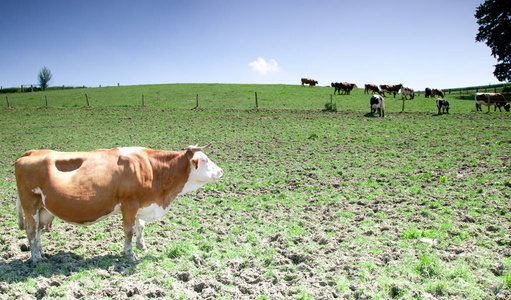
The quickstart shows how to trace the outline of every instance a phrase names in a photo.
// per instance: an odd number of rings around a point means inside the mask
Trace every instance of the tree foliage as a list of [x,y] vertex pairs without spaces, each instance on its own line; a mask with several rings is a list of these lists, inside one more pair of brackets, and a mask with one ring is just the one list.
[[48,86],[48,82],[51,80],[52,76],[52,75],[49,69],[45,67],[43,67],[39,73],[38,78],[39,76],[39,83],[41,87],[42,90],[46,90],[46,89]]
[[495,67],[494,76],[500,81],[511,81],[511,0],[487,0],[477,7],[475,15],[479,28],[476,38],[476,42],[485,42],[488,47],[490,47],[492,54],[499,62]]

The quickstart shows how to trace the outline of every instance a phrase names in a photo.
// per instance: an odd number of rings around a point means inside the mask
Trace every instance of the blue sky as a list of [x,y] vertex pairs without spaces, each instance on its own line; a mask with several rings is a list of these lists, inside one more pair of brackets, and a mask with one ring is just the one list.
[[445,88],[499,83],[492,73],[496,62],[486,44],[474,42],[478,26],[474,17],[475,9],[484,0],[434,0],[426,1],[404,0],[378,0],[252,1],[237,0],[199,1],[63,1],[1,1],[0,8],[2,15],[0,22],[0,86],[8,87],[37,83],[37,74],[44,65],[54,74],[49,85],[96,86],[177,83],[241,83],[298,84],[301,77],[315,78],[322,85],[328,85],[333,81],[345,81],[355,83],[360,87],[366,83],[383,84],[402,84],[417,89],[428,87]]

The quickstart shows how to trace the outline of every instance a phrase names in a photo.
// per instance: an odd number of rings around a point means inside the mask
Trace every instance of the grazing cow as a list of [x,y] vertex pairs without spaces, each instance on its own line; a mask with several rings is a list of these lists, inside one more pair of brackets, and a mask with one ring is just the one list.
[[332,82],[330,87],[334,87],[334,95],[336,91],[340,96],[340,91],[343,90],[344,94],[345,94],[349,95],[351,91],[355,88],[357,88],[356,84],[352,83],[342,82]]
[[476,111],[482,111],[481,105],[489,106],[488,107],[488,113],[490,110],[490,106],[494,104],[494,110],[495,112],[498,107],[500,112],[502,107],[508,112],[510,111],[510,105],[502,94],[498,93],[476,93],[475,98]]
[[384,99],[382,96],[378,95],[373,95],[370,99],[370,100],[371,113],[375,113],[373,112],[378,111],[380,117],[384,117],[384,112],[385,108]]
[[385,92],[393,93],[395,99],[396,95],[403,85],[402,84],[396,85],[389,85],[383,84],[381,85],[380,86],[380,95],[381,95],[385,96]]
[[401,89],[402,99],[407,99],[407,96],[410,96],[410,99],[414,99],[414,90],[411,88],[406,87],[402,87]]
[[449,114],[449,102],[446,100],[439,98],[438,98],[436,102],[436,103],[438,110],[438,115],[442,114],[442,110],[444,114],[445,113]]
[[379,93],[379,89],[377,85],[373,84],[365,84],[364,94],[369,94],[369,90],[370,91],[374,94],[375,93]]
[[304,86],[304,84],[309,84],[309,86],[314,86],[319,83],[317,82],[319,81],[312,80],[314,79],[306,78],[301,78],[301,85]]
[[427,98],[431,96],[431,94],[432,90],[430,88],[426,88],[425,91],[425,98]]
[[436,96],[440,96],[438,97],[442,98],[445,96],[444,92],[440,89],[435,89],[435,88],[431,90],[431,95],[430,95],[431,97]]
[[102,220],[111,215],[122,214],[125,237],[124,255],[129,259],[134,259],[132,240],[134,232],[137,238],[136,245],[139,249],[145,249],[143,230],[145,222],[162,217],[170,208],[171,202],[178,196],[201,187],[206,184],[220,180],[223,174],[222,170],[201,151],[206,147],[189,146],[185,151],[162,151],[136,147],[96,150],[89,152],[58,152],[50,150],[31,150],[23,154],[15,163],[15,173],[19,197],[16,204],[19,227],[26,230],[29,241],[32,261],[36,262],[44,258],[41,243],[41,229],[50,227],[55,216],[67,222],[79,225],[88,225]]

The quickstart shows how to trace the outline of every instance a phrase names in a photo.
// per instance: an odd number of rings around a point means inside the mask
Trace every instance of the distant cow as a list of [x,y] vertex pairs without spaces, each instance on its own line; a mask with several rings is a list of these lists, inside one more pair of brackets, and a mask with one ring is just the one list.
[[344,93],[345,94],[349,95],[352,90],[357,87],[356,84],[352,83],[342,82],[332,82],[330,87],[334,87],[334,94],[337,92],[340,96],[340,94],[341,89]]
[[309,84],[309,86],[314,86],[319,83],[317,82],[319,81],[312,80],[314,79],[306,78],[301,78],[301,85],[304,86],[304,84]]
[[508,112],[510,111],[510,105],[502,94],[498,93],[476,93],[475,98],[476,111],[482,111],[481,105],[489,106],[488,107],[488,113],[490,110],[490,106],[494,104],[494,110],[495,112],[498,107],[500,112],[502,107]]
[[407,99],[407,96],[410,96],[410,99],[414,99],[414,89],[406,87],[402,87],[401,89],[402,99]]
[[371,113],[375,113],[373,112],[378,111],[380,117],[384,117],[384,112],[385,108],[384,99],[382,96],[378,95],[373,95],[370,99],[370,100]]
[[383,84],[381,85],[380,86],[380,95],[381,95],[385,96],[385,92],[392,93],[393,93],[395,99],[397,92],[401,89],[403,85],[402,84],[394,85],[389,85]]
[[432,92],[430,88],[426,88],[425,91],[425,98],[429,98],[431,96],[431,92]]
[[438,115],[442,114],[442,110],[444,114],[445,113],[449,114],[449,102],[446,100],[439,98],[438,98],[436,102],[438,110]]
[[136,147],[96,150],[88,152],[58,152],[50,150],[30,150],[15,161],[15,174],[18,192],[16,207],[19,227],[26,229],[33,263],[43,259],[41,243],[41,229],[50,227],[55,216],[64,221],[79,225],[89,225],[102,220],[111,215],[122,214],[122,218],[125,236],[124,255],[130,259],[134,258],[132,242],[133,234],[136,233],[136,246],[141,249],[145,249],[143,234],[144,223],[161,217],[170,209],[172,201],[178,196],[197,189],[206,184],[220,180],[223,174],[222,170],[201,151],[206,147],[189,147],[183,151],[162,151]]
[[374,94],[375,93],[379,93],[379,89],[377,85],[373,84],[365,84],[364,94],[369,94],[369,90],[370,91]]
[[445,94],[441,89],[435,89],[435,88],[431,90],[431,94],[430,96],[432,97],[437,96],[441,98],[442,98],[446,95]]

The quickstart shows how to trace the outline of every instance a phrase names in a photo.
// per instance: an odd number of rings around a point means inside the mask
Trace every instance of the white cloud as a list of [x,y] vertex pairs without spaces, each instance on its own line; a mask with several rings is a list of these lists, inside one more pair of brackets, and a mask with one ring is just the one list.
[[253,68],[251,69],[256,72],[257,72],[262,75],[264,75],[270,72],[276,72],[280,71],[280,67],[279,67],[277,62],[273,59],[270,59],[267,63],[264,58],[259,57],[256,61],[250,62],[248,65]]

